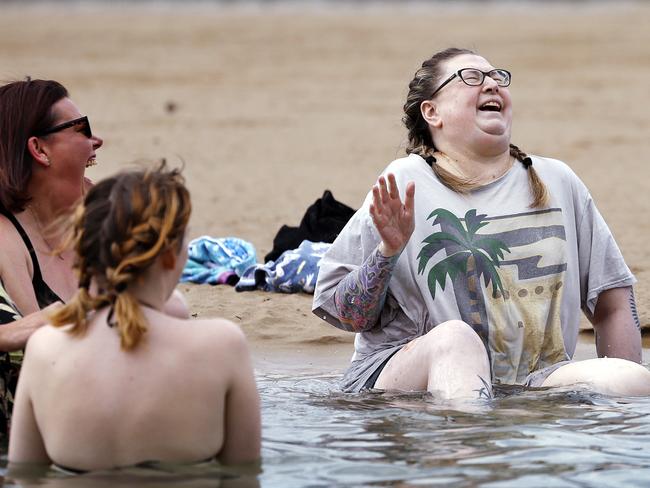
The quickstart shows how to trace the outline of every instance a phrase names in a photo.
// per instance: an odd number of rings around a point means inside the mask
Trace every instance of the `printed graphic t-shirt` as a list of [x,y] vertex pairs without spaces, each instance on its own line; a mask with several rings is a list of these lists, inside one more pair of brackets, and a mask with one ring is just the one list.
[[17,310],[4,288],[2,283],[0,280],[0,325],[12,322],[21,317]]
[[[573,357],[576,345],[582,308],[593,313],[598,294],[606,289],[632,285],[635,280],[625,263],[612,235],[583,183],[563,162],[532,156],[533,166],[550,192],[549,206],[542,209],[530,209],[531,196],[526,168],[516,163],[504,176],[466,195],[457,194],[441,183],[421,156],[412,155],[392,162],[383,173],[394,173],[402,197],[408,181],[415,181],[415,230],[397,263],[390,282],[386,304],[374,329],[357,334],[352,366],[344,379],[343,389],[358,390],[378,365],[401,345],[428,332],[438,324],[451,319],[460,319],[472,326],[484,342],[491,362],[493,382],[509,384],[522,383],[529,373]],[[323,258],[314,299],[314,313],[339,328],[348,329],[337,320],[333,297],[336,286],[344,276],[358,268],[381,242],[368,211],[372,196],[371,192]]]

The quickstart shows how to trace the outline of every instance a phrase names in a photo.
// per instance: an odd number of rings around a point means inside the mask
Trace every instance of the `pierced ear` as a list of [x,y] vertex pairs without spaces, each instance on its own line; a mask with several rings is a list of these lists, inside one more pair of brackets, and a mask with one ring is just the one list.
[[436,104],[430,100],[426,100],[421,103],[420,107],[421,113],[425,121],[431,126],[438,128],[442,127],[442,120],[438,111]]
[[35,162],[45,167],[49,167],[51,164],[51,162],[45,147],[41,142],[37,136],[33,136],[28,139],[27,144],[28,149]]
[[163,269],[167,270],[171,270],[175,268],[177,256],[172,249],[166,249],[161,255],[161,262]]

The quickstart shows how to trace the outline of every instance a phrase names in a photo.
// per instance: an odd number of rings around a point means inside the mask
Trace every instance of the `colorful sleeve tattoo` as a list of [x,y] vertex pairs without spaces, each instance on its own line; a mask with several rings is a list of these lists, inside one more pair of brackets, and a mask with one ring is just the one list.
[[399,254],[391,257],[384,257],[377,248],[366,260],[359,269],[349,274],[338,284],[334,296],[335,305],[340,323],[351,326],[354,331],[368,330],[376,324],[384,304],[389,283],[395,264],[399,258]]

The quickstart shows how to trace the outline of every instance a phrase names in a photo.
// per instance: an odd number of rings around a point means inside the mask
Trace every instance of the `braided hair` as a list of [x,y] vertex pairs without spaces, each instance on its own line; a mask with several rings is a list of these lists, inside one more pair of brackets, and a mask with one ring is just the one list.
[[[424,61],[409,84],[409,90],[406,101],[403,107],[404,113],[402,120],[408,131],[408,143],[406,149],[406,154],[417,154],[427,161],[440,181],[454,191],[461,193],[467,193],[477,186],[470,180],[459,177],[441,167],[436,162],[434,154],[436,150],[428,125],[421,112],[420,105],[425,101],[430,99],[433,92],[440,82],[443,75],[442,69],[445,62],[457,56],[465,54],[477,54],[470,50],[459,48],[449,48],[435,54],[430,58]],[[531,158],[524,152],[514,145],[510,143],[510,154],[524,165],[526,169],[532,194],[531,208],[540,208],[546,206],[548,199],[548,191],[533,167]]]
[[[86,332],[88,313],[109,305],[109,325],[117,325],[122,349],[129,350],[135,348],[146,333],[147,325],[137,300],[128,288],[152,265],[160,254],[170,249],[178,251],[182,244],[191,209],[189,193],[178,170],[167,170],[163,161],[158,168],[123,172],[101,181],[90,190],[76,209],[71,220],[66,244],[73,247],[76,255],[73,267],[79,278],[79,289],[70,302],[55,312],[51,318],[53,326],[73,325],[68,331],[78,336]],[[90,292],[91,281],[98,287],[95,295]]]

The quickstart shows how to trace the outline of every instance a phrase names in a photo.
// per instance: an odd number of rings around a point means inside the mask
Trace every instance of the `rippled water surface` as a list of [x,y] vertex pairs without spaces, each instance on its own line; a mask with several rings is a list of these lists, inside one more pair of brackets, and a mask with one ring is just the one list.
[[[259,476],[227,479],[215,468],[173,468],[123,471],[103,475],[108,486],[142,486],[151,480],[153,486],[218,486],[245,485],[258,483],[264,487],[341,486],[384,486],[589,487],[650,486],[650,398],[608,398],[593,394],[568,391],[507,389],[497,390],[497,398],[488,402],[452,406],[435,400],[426,394],[393,394],[373,392],[351,395],[341,393],[337,387],[338,376],[311,376],[295,377],[266,375],[258,378],[263,410],[263,471]],[[51,473],[38,482],[39,486],[64,486],[83,485],[81,476],[74,479]]]

